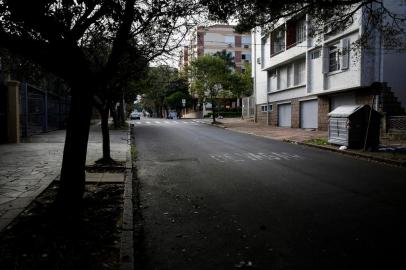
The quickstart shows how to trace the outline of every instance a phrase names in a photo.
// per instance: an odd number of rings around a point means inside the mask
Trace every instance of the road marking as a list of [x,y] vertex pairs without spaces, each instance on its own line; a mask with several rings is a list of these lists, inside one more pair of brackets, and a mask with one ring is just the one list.
[[147,121],[146,124],[151,124],[151,122]]
[[134,122],[137,124],[142,124],[142,122]]
[[155,122],[156,124],[160,124],[162,122],[156,121]]
[[255,161],[278,160],[298,160],[305,159],[301,156],[296,154],[291,154],[284,152],[273,152],[267,153],[259,152],[257,153],[247,152],[245,153],[227,153],[213,154],[209,154],[209,156],[219,162],[236,162]]
[[171,123],[168,121],[164,121],[164,123],[169,124]]

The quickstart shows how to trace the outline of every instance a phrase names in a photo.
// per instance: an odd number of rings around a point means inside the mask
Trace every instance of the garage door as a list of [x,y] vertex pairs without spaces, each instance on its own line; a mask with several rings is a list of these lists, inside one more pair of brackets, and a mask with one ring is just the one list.
[[318,126],[318,101],[316,100],[312,100],[310,101],[302,101],[300,104],[300,120],[301,128],[317,128]]
[[278,125],[281,127],[291,127],[291,104],[280,104],[282,105],[278,105]]

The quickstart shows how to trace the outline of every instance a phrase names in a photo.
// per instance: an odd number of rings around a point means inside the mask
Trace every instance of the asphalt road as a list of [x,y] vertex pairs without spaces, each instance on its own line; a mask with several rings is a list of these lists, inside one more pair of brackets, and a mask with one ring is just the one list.
[[406,249],[406,169],[393,167],[319,150],[234,132],[187,120],[142,119],[135,122],[135,136],[141,214],[136,223],[141,224],[137,229],[140,235],[137,239],[136,269],[322,269],[406,269],[405,253]]

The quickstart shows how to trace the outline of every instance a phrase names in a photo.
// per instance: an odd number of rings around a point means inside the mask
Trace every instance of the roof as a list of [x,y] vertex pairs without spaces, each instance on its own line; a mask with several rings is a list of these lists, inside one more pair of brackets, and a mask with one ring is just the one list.
[[339,117],[347,117],[354,113],[364,106],[365,105],[343,105],[345,106],[340,106],[338,107],[328,114],[328,116]]

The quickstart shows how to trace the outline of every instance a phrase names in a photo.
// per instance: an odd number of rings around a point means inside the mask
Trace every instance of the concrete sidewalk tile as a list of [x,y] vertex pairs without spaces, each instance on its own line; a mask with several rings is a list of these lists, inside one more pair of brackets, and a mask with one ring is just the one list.
[[100,182],[100,181],[102,177],[103,173],[90,173],[86,172],[86,182],[96,183]]
[[107,183],[123,183],[124,181],[124,174],[122,173],[103,173],[102,177],[100,181],[100,182]]

